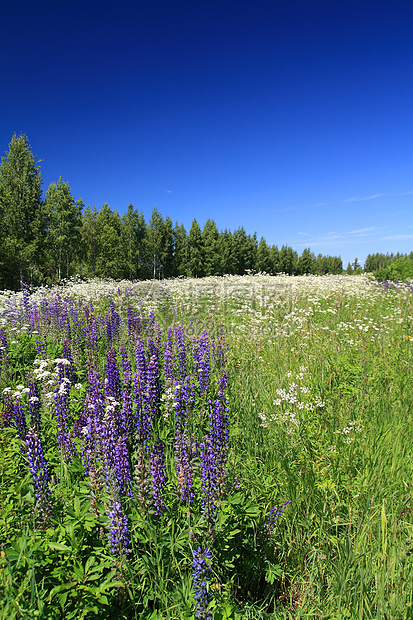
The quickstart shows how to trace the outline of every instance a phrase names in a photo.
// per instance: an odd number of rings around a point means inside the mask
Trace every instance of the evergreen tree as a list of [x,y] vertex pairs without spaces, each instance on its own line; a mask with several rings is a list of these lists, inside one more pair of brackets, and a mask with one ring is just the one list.
[[204,250],[204,266],[203,270],[205,276],[216,275],[219,271],[220,266],[219,243],[219,231],[214,221],[209,218],[206,222],[202,231],[202,238]]
[[172,275],[176,277],[182,275],[187,275],[189,267],[188,264],[188,247],[186,230],[182,223],[180,226],[177,221],[173,229],[174,251],[172,263]]
[[270,253],[270,249],[264,237],[261,237],[260,241],[258,245],[257,254],[257,261],[256,268],[258,272],[262,272],[271,273],[272,269],[271,258]]
[[234,263],[232,254],[233,252],[232,233],[226,229],[223,231],[221,231],[218,242],[220,261],[219,275],[222,275],[234,273]]
[[299,275],[303,275],[312,274],[316,273],[316,259],[314,255],[311,251],[309,247],[303,250],[302,254],[298,260],[297,267],[297,271]]
[[278,246],[276,245],[272,245],[270,251],[271,272],[274,274],[280,273],[282,271],[280,263],[279,252]]
[[2,243],[2,255],[0,259],[2,286],[17,288],[26,278],[32,281],[33,273],[38,255],[45,238],[45,224],[43,220],[44,215],[41,208],[41,192],[42,178],[26,135],[22,134],[18,136],[14,134],[9,145],[9,150],[1,160],[0,171],[0,216]]
[[188,247],[188,259],[189,275],[193,277],[202,277],[204,274],[203,268],[204,258],[204,250],[201,230],[195,218],[191,226],[187,239]]
[[289,275],[294,275],[297,273],[297,269],[298,257],[296,252],[289,246],[283,245],[279,253],[279,265],[280,271]]

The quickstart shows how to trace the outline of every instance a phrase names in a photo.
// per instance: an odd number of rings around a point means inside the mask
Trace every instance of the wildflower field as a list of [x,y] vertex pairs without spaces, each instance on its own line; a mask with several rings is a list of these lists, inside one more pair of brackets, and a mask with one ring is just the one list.
[[69,281],[58,287],[0,293],[0,617],[60,619],[278,619],[413,618],[413,436],[412,403],[413,296],[409,284],[385,286],[362,276],[283,276],[249,275],[154,281]]

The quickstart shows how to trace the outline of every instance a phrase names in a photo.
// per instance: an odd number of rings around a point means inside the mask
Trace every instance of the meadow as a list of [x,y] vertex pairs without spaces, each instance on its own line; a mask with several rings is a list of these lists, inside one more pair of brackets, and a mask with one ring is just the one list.
[[253,275],[142,281],[70,280],[56,287],[0,293],[0,618],[189,620],[194,619],[413,619],[413,504],[412,489],[413,443],[412,400],[413,299],[410,284],[382,285],[364,275],[294,276]]

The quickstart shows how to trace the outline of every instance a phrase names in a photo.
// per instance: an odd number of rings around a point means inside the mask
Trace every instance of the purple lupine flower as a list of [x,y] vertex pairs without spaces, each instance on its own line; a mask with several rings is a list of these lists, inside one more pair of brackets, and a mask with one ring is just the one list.
[[36,348],[38,357],[42,359],[46,359],[47,355],[47,343],[46,338],[43,340],[39,340],[41,339],[36,340]]
[[38,433],[41,429],[40,400],[40,394],[38,386],[36,379],[32,378],[28,381],[29,393],[29,410],[31,421],[31,425],[35,428]]
[[180,378],[183,379],[187,376],[187,364],[186,351],[184,329],[180,326],[175,328],[175,332],[177,347],[177,357],[179,373]]
[[159,350],[155,343],[153,338],[152,337],[148,337],[147,342],[147,346],[149,353],[149,358],[154,357],[159,360]]
[[115,451],[118,438],[118,432],[117,425],[110,406],[106,408],[106,411],[99,432],[99,441],[101,449],[101,454],[108,484],[110,484],[112,473],[115,467]]
[[2,369],[3,361],[5,358],[7,354],[8,348],[7,341],[7,337],[5,328],[0,328],[0,375]]
[[85,475],[93,476],[97,467],[98,453],[100,449],[100,438],[101,430],[104,424],[105,408],[105,400],[100,380],[98,373],[91,371],[88,376],[89,392],[86,396],[85,401],[83,416],[85,420],[85,425],[82,431],[83,435],[83,439],[81,449],[81,457]]
[[212,442],[207,436],[200,445],[201,472],[202,474],[201,497],[201,513],[206,524],[212,527],[215,521],[216,515],[216,493],[217,471],[214,452]]
[[166,483],[165,455],[163,446],[159,438],[155,443],[150,456],[151,464],[151,471],[153,483],[153,496],[156,515],[160,515],[165,507],[163,496],[163,490]]
[[128,555],[130,552],[129,545],[130,547],[130,535],[127,521],[127,517],[123,514],[121,504],[115,501],[112,510],[108,515],[110,520],[111,520],[109,538],[111,550],[114,555],[120,557]]
[[6,428],[12,428],[13,424],[14,412],[14,406],[13,401],[10,395],[6,394],[4,398],[3,404],[2,417],[3,426]]
[[154,420],[158,412],[160,393],[160,385],[159,376],[160,374],[158,358],[154,355],[150,359],[146,374],[146,383],[143,395],[144,401],[148,403],[152,418]]
[[126,435],[130,441],[132,441],[133,435],[134,423],[133,404],[131,395],[128,390],[124,389],[122,393],[122,411],[120,417],[119,423],[120,433]]
[[1,328],[0,329],[0,346],[4,348],[3,349],[7,351],[8,348],[7,339],[6,329],[3,327]]
[[129,340],[131,341],[135,340],[137,336],[141,334],[142,328],[141,319],[138,312],[134,311],[131,306],[128,306],[127,312],[127,316],[128,330]]
[[27,456],[34,486],[34,492],[36,500],[36,509],[39,515],[42,525],[46,525],[51,511],[51,503],[50,499],[51,493],[49,488],[50,476],[49,468],[45,458],[41,440],[39,435],[31,429],[27,434],[25,443],[27,448]]
[[106,379],[105,384],[106,396],[112,396],[116,401],[120,401],[121,395],[121,385],[120,376],[116,353],[115,349],[111,348],[108,353],[106,360],[105,368],[106,374]]
[[270,512],[266,520],[263,530],[264,534],[270,536],[273,532],[275,528],[277,519],[284,513],[286,506],[292,503],[290,499],[286,501],[279,507],[275,506]]
[[114,301],[111,298],[109,301],[110,307],[110,311],[107,312],[106,317],[106,330],[108,343],[111,344],[113,340],[118,336],[121,320]]
[[27,432],[27,428],[26,419],[23,407],[20,398],[16,396],[13,406],[13,411],[15,424],[19,438],[22,440],[25,440]]
[[55,387],[53,395],[54,399],[54,407],[57,423],[57,433],[58,445],[62,448],[64,456],[66,462],[70,463],[77,452],[70,432],[68,427],[69,409],[69,392],[66,380],[63,380],[59,387]]
[[204,620],[212,620],[212,612],[207,609],[211,598],[208,590],[208,583],[211,577],[211,567],[210,562],[212,558],[210,548],[206,547],[203,551],[199,545],[196,550],[192,550],[193,556],[192,569],[193,587],[195,602],[195,617]]
[[145,375],[146,369],[146,363],[145,350],[143,340],[141,337],[138,337],[135,350],[137,370],[140,375]]
[[129,457],[126,439],[125,437],[119,437],[114,450],[114,464],[115,474],[120,496],[127,495],[132,496],[133,494],[131,488],[131,474],[129,461]]
[[120,348],[120,351],[122,363],[123,379],[122,383],[124,389],[130,391],[132,386],[132,372],[131,363],[127,354],[126,348],[122,345]]

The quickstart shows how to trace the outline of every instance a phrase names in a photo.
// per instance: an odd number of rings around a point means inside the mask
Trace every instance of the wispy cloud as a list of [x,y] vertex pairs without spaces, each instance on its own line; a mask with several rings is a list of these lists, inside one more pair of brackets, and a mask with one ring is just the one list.
[[172,190],[167,190],[167,193],[173,193]]
[[296,234],[301,235],[309,236],[308,233],[303,232],[299,232]]
[[413,239],[413,234],[395,234],[393,235],[385,236],[378,239],[378,241],[399,240]]
[[398,194],[400,196],[413,195],[413,190],[409,190],[411,191],[402,192]]
[[348,199],[341,201],[344,203],[349,203],[363,201],[367,201],[376,199],[385,195],[381,193],[376,194],[364,197],[352,197]]
[[368,227],[354,230],[347,233],[344,234],[347,234],[351,235],[354,234],[362,234],[373,231],[378,230],[377,227],[373,226],[374,227]]

